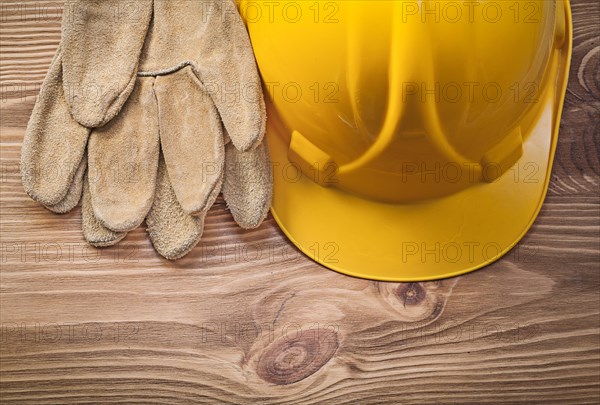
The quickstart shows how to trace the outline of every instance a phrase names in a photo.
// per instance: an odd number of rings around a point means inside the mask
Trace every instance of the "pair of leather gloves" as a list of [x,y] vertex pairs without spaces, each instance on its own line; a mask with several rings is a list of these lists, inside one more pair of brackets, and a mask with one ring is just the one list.
[[146,220],[149,236],[157,252],[169,259],[177,259],[188,253],[198,242],[202,234],[206,214],[221,191],[237,223],[244,228],[258,227],[267,214],[271,204],[272,176],[267,146],[263,140],[266,122],[266,113],[261,84],[248,34],[232,0],[137,0],[131,1],[77,0],[67,3],[63,14],[61,43],[44,81],[27,129],[22,150],[21,172],[25,190],[35,200],[57,213],[67,213],[82,200],[82,224],[84,237],[94,246],[111,246]]

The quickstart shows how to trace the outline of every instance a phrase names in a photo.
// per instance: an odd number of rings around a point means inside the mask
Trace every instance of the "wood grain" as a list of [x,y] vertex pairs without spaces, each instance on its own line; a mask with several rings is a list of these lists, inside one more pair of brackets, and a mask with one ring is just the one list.
[[88,247],[81,237],[79,210],[63,216],[52,215],[28,198],[22,189],[18,167],[20,144],[41,82],[60,39],[61,1],[0,1],[1,168],[0,193],[1,302],[0,397],[1,404],[92,403],[363,403],[600,403],[600,274],[599,270],[600,216],[600,77],[600,4],[594,0],[573,1],[575,31],[574,58],[549,196],[533,228],[512,252],[490,267],[458,278],[430,283],[380,283],[346,277],[319,266],[302,255],[282,235],[271,217],[256,231],[241,231],[233,222],[221,198],[210,212],[203,241],[187,258],[172,264],[156,256],[142,228],[130,234],[118,247],[100,250]]

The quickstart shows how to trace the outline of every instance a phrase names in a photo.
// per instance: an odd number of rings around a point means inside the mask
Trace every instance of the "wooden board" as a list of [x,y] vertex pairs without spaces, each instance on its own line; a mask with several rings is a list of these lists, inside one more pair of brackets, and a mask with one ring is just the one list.
[[319,266],[297,252],[278,229],[271,216],[257,231],[242,231],[236,227],[220,198],[209,214],[204,240],[186,259],[173,263],[160,259],[153,251],[143,228],[131,233],[119,246],[98,251],[85,245],[81,234],[79,209],[64,216],[53,215],[28,198],[22,189],[18,167],[21,142],[39,87],[60,39],[61,1],[4,1],[0,2],[1,160],[0,202],[1,274],[0,403],[7,403],[272,403],[598,403],[600,399],[599,289],[600,78],[599,3],[594,0],[573,1],[575,32],[574,57],[554,171],[547,200],[533,228],[514,250],[492,266],[458,278],[430,283],[380,283],[346,277]]

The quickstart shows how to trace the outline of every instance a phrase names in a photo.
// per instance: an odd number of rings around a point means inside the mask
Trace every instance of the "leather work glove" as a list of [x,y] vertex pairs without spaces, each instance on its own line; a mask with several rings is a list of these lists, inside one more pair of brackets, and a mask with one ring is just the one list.
[[55,212],[68,212],[77,205],[83,193],[82,212],[84,236],[95,246],[108,246],[117,242],[146,219],[151,240],[159,253],[172,260],[187,254],[200,240],[205,215],[221,190],[236,222],[245,229],[259,226],[270,208],[272,181],[271,167],[266,145],[263,141],[266,115],[260,82],[248,35],[234,4],[229,0],[142,0],[127,2],[128,12],[121,15],[119,8],[124,3],[98,0],[79,0],[67,4],[63,18],[62,40],[43,85],[27,129],[22,150],[22,175],[24,188],[31,197]]

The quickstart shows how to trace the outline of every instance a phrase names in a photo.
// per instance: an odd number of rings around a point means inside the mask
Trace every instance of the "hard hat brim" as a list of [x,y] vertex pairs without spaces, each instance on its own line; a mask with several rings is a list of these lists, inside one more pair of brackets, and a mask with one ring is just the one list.
[[570,36],[565,49],[555,53],[549,74],[559,80],[549,80],[549,87],[542,98],[538,116],[523,144],[523,155],[511,170],[492,183],[478,183],[467,189],[446,197],[409,204],[386,204],[358,197],[332,187],[324,187],[303,176],[290,175],[292,164],[288,158],[288,141],[291,135],[274,113],[270,114],[267,131],[274,168],[274,197],[272,211],[275,219],[287,237],[307,256],[326,267],[344,274],[369,279],[400,282],[432,280],[456,276],[475,270],[494,262],[511,250],[531,227],[543,204],[549,183],[566,86],[571,51]]
[[471,271],[493,262],[510,250],[531,226],[542,204],[546,190],[551,148],[547,116],[524,145],[526,152],[521,161],[526,162],[527,168],[520,164],[517,170],[525,170],[530,179],[524,179],[522,175],[516,178],[507,173],[494,184],[482,183],[448,197],[412,204],[385,204],[357,197],[331,187],[323,187],[304,177],[289,176],[291,162],[287,160],[287,145],[277,136],[270,136],[271,153],[275,166],[273,216],[287,237],[305,254],[322,265],[339,272],[357,277],[387,281],[420,281],[451,277]]

